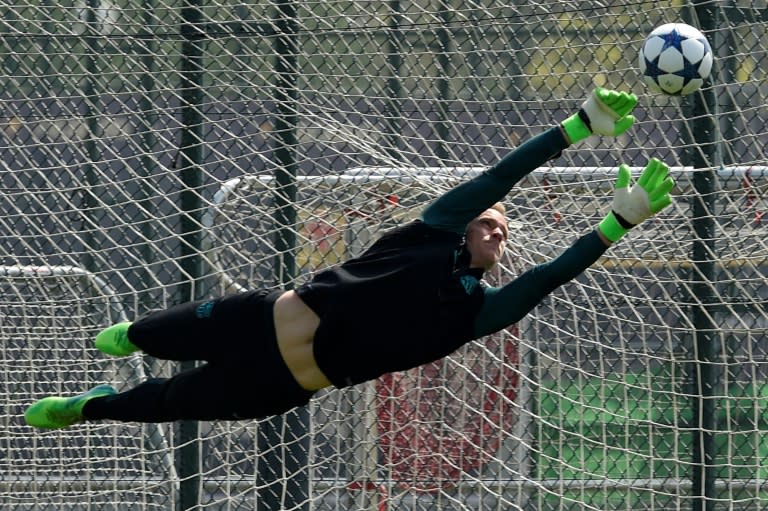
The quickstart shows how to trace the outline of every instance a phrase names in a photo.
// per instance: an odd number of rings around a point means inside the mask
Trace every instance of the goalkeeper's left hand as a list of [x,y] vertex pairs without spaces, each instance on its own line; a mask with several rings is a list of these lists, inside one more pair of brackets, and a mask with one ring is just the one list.
[[561,124],[570,142],[575,143],[584,139],[593,134],[612,136],[617,136],[625,132],[633,125],[635,118],[630,113],[639,101],[635,94],[606,89],[598,86],[583,103],[578,113],[572,115],[565,120]]
[[641,174],[635,186],[630,186],[631,174],[629,167],[623,164],[619,167],[618,176],[615,185],[615,192],[611,212],[599,223],[598,228],[604,237],[611,242],[617,241],[632,228],[654,215],[671,204],[672,200],[670,193],[675,185],[674,180],[668,174],[669,170],[668,166],[656,158],[652,158]]

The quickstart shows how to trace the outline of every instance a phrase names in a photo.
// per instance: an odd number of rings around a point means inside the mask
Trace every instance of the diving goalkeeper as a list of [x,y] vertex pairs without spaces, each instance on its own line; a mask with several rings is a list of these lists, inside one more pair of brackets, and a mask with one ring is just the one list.
[[482,282],[483,274],[501,259],[508,238],[507,222],[500,201],[520,179],[570,146],[592,135],[618,136],[632,127],[636,95],[598,88],[585,100],[577,113],[519,146],[488,170],[448,191],[425,208],[420,218],[383,234],[363,255],[321,272],[295,290],[247,292],[206,301],[187,303],[108,327],[96,336],[95,346],[107,355],[126,356],[139,351],[158,358],[181,361],[200,360],[204,364],[164,379],[150,379],[120,394],[110,385],[100,385],[74,397],[45,397],[26,409],[25,422],[39,428],[63,428],[84,420],[112,420],[138,422],[254,419],[279,414],[306,403],[317,390],[331,386],[346,387],[377,378],[386,373],[405,370],[445,357],[466,343],[498,331],[520,320],[554,289],[578,276],[628,231],[670,204],[674,183],[665,164],[652,158],[634,184],[628,166],[620,165],[611,209],[598,225],[553,260],[533,267],[499,288]]

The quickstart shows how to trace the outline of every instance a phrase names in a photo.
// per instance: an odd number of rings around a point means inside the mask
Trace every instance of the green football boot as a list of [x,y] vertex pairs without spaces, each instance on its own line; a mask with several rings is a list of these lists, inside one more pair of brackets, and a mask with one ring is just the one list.
[[64,428],[85,420],[82,411],[86,403],[94,398],[113,395],[118,392],[110,385],[99,385],[82,394],[67,398],[54,396],[43,398],[27,408],[24,417],[27,424],[31,426],[43,429],[57,429]]
[[111,326],[101,331],[95,338],[95,345],[97,349],[106,354],[118,357],[127,356],[141,349],[133,344],[128,338],[128,329],[132,322],[122,322]]

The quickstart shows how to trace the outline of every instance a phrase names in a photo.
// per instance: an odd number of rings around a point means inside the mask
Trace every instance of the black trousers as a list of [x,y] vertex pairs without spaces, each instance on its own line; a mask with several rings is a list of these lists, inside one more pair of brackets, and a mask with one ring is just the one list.
[[136,422],[163,422],[179,420],[230,420],[262,418],[283,413],[308,402],[313,393],[300,387],[286,366],[278,349],[273,320],[273,306],[280,292],[255,291],[222,297],[211,301],[191,302],[153,313],[133,323],[128,330],[128,339],[149,355],[162,359],[180,361],[206,361],[203,365],[181,372],[170,378],[151,379],[130,390],[115,395],[90,400],[82,411],[87,419],[107,419]]

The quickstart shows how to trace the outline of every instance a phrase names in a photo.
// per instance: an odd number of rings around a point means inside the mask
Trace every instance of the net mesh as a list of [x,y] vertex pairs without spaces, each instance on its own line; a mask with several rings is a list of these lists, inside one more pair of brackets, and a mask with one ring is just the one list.
[[[232,2],[93,0],[64,3],[26,0],[1,6],[4,86],[0,94],[0,265],[0,330],[3,371],[0,478],[8,509],[329,509],[474,509],[496,507],[544,510],[671,509],[704,504],[742,510],[764,508],[766,496],[766,241],[766,8],[759,2],[502,2],[416,1]],[[170,375],[177,367],[151,359],[109,360],[92,350],[92,335],[109,323],[202,296],[298,284],[320,269],[360,252],[382,230],[413,217],[429,200],[496,161],[523,141],[571,114],[595,85],[635,91],[640,97],[636,126],[621,138],[586,140],[527,178],[506,200],[512,234],[508,255],[490,280],[499,284],[558,253],[598,222],[609,206],[616,165],[624,161],[637,172],[651,156],[669,163],[678,182],[675,205],[633,232],[574,282],[557,290],[519,325],[466,347],[444,361],[353,388],[319,393],[308,408],[263,422],[205,423],[191,434],[180,425],[83,424],[62,432],[36,432],[22,424],[23,407],[43,395],[76,393],[97,382],[127,387],[146,377]],[[703,28],[716,55],[715,74],[701,94],[679,99],[649,94],[638,78],[637,53],[646,34],[663,22],[682,20]]]
[[157,455],[158,449],[168,451],[169,445],[157,436],[159,429],[152,425],[142,438],[142,428],[131,425],[79,424],[67,430],[30,436],[28,428],[19,420],[29,403],[29,396],[66,394],[84,385],[93,385],[107,381],[137,382],[143,375],[143,369],[136,359],[118,363],[103,360],[91,345],[98,318],[124,319],[122,308],[107,284],[94,276],[72,267],[1,266],[3,300],[0,309],[3,346],[0,355],[4,370],[1,398],[3,402],[4,457],[0,469],[5,494],[12,500],[14,509],[80,509],[87,502],[96,507],[118,504],[159,510],[174,477],[173,470],[166,457]]

